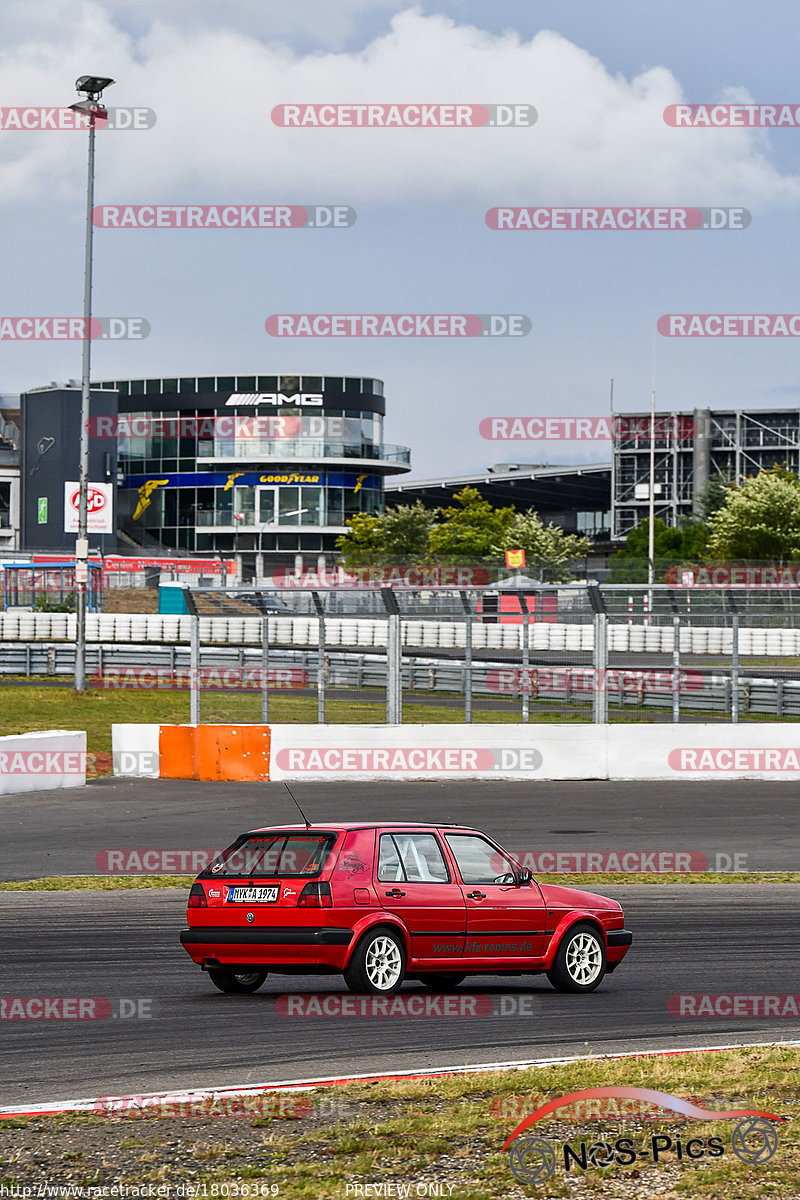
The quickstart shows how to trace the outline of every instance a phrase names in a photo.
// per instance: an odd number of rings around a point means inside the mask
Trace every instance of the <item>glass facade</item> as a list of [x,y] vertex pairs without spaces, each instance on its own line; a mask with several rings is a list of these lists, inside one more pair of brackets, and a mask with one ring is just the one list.
[[250,551],[286,559],[299,552],[332,552],[349,516],[382,512],[384,478],[410,469],[410,451],[404,447],[387,445],[383,439],[384,411],[383,383],[371,378],[258,374],[243,376],[185,377],[100,382],[96,387],[118,391],[119,402],[117,441],[121,496],[127,494],[128,532],[139,530],[165,547],[189,551]]

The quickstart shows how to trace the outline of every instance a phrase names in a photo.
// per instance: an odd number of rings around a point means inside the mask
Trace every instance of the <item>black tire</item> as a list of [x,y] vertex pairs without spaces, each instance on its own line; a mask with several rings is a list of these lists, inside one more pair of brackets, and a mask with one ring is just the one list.
[[358,944],[344,973],[345,982],[350,991],[359,994],[363,993],[389,995],[399,991],[405,977],[406,953],[402,937],[399,933],[389,927],[377,927],[368,931]]
[[571,993],[587,993],[597,989],[606,972],[606,956],[603,935],[596,926],[587,922],[581,922],[571,927],[560,943],[551,968],[546,973],[551,984],[557,991]]
[[465,974],[457,973],[440,972],[436,973],[429,973],[419,976],[420,983],[433,990],[446,990],[456,987],[466,978]]
[[267,978],[268,972],[254,968],[250,970],[242,969],[218,968],[208,970],[209,977],[216,988],[222,992],[239,994],[252,993],[258,990]]

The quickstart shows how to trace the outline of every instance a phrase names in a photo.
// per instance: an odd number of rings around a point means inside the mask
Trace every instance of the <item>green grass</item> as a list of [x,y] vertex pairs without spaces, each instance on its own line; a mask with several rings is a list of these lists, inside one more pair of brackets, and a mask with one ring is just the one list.
[[[536,877],[540,883],[583,888],[592,891],[612,886],[625,885],[711,884],[721,886],[739,884],[800,884],[800,872],[776,872],[722,873],[708,872],[691,874],[563,874],[543,874]],[[195,875],[149,875],[145,874],[99,875],[55,876],[24,880],[0,881],[0,891],[63,891],[189,888]]]
[[[794,1118],[800,1098],[800,1054],[796,1048],[774,1046],[705,1053],[580,1062],[546,1068],[391,1082],[363,1082],[310,1092],[311,1113],[289,1120],[194,1118],[107,1119],[82,1114],[32,1118],[25,1123],[0,1121],[0,1157],[4,1182],[38,1183],[45,1160],[48,1183],[74,1182],[77,1162],[85,1178],[101,1184],[205,1183],[207,1196],[224,1194],[221,1185],[250,1185],[289,1200],[345,1200],[347,1184],[361,1183],[360,1196],[369,1195],[363,1185],[387,1184],[410,1186],[409,1195],[423,1194],[417,1184],[446,1184],[439,1193],[460,1200],[492,1200],[592,1196],[605,1200],[656,1196],[661,1200],[788,1200],[798,1195],[800,1144]],[[730,1152],[733,1121],[681,1121],[672,1113],[656,1120],[627,1117],[588,1121],[557,1111],[531,1130],[556,1146],[593,1141],[604,1133],[632,1138],[638,1149],[655,1133],[681,1138],[719,1136],[726,1150],[722,1158],[680,1162],[673,1150],[659,1163],[640,1160],[636,1166],[565,1173],[561,1157],[555,1175],[543,1186],[521,1185],[512,1175],[502,1147],[525,1113],[572,1091],[611,1085],[656,1089],[712,1109],[753,1108],[791,1118],[777,1127],[778,1148],[773,1158],[761,1166],[745,1165]]]
[[[109,774],[111,745],[112,723],[148,723],[181,724],[189,721],[189,699],[188,692],[127,690],[91,690],[81,694],[66,688],[35,686],[13,687],[0,687],[0,735],[18,734],[37,730],[76,727],[87,731],[87,751],[97,757],[89,776]],[[201,698],[201,718],[205,723],[259,723],[262,717],[259,696],[206,692]],[[329,723],[383,724],[387,718],[384,698],[355,702],[334,697],[328,696],[326,718]],[[317,722],[317,697],[301,697],[275,693],[269,697],[269,721],[276,723]],[[405,696],[403,712],[404,724],[463,724],[463,703],[431,704],[416,703]],[[545,711],[531,703],[531,723],[589,724],[590,706],[569,710]],[[658,716],[667,724],[668,711],[610,707],[611,720],[652,725]],[[472,710],[475,725],[521,723],[519,706],[512,710]],[[719,720],[719,714],[698,712],[692,714],[693,721]],[[773,721],[777,718],[766,715],[747,719]]]

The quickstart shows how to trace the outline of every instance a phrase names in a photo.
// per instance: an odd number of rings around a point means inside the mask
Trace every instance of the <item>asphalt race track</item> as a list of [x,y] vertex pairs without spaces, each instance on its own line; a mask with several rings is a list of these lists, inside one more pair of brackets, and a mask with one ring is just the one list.
[[[790,993],[796,990],[796,949],[800,926],[794,885],[607,886],[600,889],[622,901],[635,941],[623,966],[590,996],[556,994],[544,977],[468,978],[457,993],[524,997],[526,1011],[502,1017],[290,1018],[276,1011],[275,998],[286,991],[348,993],[339,977],[271,977],[255,996],[223,996],[192,963],[177,941],[186,918],[183,890],[99,892],[0,892],[0,936],[3,948],[3,996],[88,997],[150,1001],[151,1017],[84,1021],[3,1021],[0,1090],[5,1105],[168,1089],[230,1085],[636,1049],[800,1039],[798,1018],[676,1018],[667,1011],[668,997],[682,993]],[[747,853],[750,869],[794,869],[798,861],[794,786],[775,784],[452,784],[298,785],[295,791],[315,819],[395,815],[401,819],[438,819],[478,824],[514,849],[675,849]],[[0,878],[90,872],[98,849],[127,847],[214,847],[249,826],[293,819],[283,787],[109,780],[78,791],[4,798]],[[422,992],[418,984],[407,983],[404,993]]]
[[[293,784],[293,790],[311,821],[378,819],[460,822],[481,828],[511,850],[687,850],[705,853],[714,864],[717,853],[746,855],[745,870],[800,870],[800,789],[796,783],[715,781],[684,782],[482,782],[478,781],[349,783],[318,782]],[[95,873],[95,854],[108,848],[213,848],[229,845],[240,831],[272,823],[287,824],[299,817],[283,784],[220,784],[173,780],[108,780],[93,782],[85,788],[5,796],[0,801],[0,881],[52,875]]]

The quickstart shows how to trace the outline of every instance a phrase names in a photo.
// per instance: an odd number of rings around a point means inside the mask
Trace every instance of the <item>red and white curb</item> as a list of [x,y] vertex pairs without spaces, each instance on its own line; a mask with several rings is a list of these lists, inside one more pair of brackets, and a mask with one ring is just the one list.
[[642,1050],[594,1055],[567,1056],[545,1059],[523,1060],[455,1066],[423,1071],[414,1070],[374,1074],[368,1073],[334,1077],[321,1077],[246,1085],[236,1085],[214,1089],[189,1089],[159,1093],[112,1096],[37,1104],[23,1108],[11,1106],[0,1107],[0,1120],[7,1118],[94,1112],[133,1105],[143,1112],[149,1107],[157,1107],[168,1101],[173,1104],[221,1103],[228,1099],[252,1097],[274,1092],[300,1092],[362,1082],[395,1082],[439,1078],[465,1074],[534,1069],[561,1066],[590,1061],[612,1061],[630,1058],[659,1057],[719,1052],[742,1049],[800,1046],[800,1041],[770,1041],[723,1044],[712,1046],[694,1046],[663,1050]]

